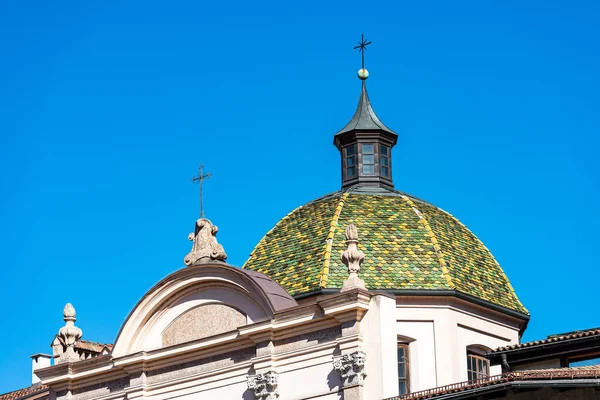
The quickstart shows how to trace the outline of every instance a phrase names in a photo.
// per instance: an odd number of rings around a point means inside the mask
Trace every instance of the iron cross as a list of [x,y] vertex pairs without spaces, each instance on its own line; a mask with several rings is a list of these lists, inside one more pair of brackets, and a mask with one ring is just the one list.
[[366,49],[366,47],[372,43],[373,42],[367,42],[364,37],[364,34],[361,34],[361,40],[362,41],[358,42],[358,46],[355,46],[354,49],[359,49],[360,54],[361,52],[362,62],[362,69],[364,69],[364,53]]
[[199,171],[198,175],[192,178],[191,182],[199,184],[200,194],[200,218],[204,218],[203,203],[203,181],[211,177],[212,173],[208,173],[204,174],[203,172],[203,168],[204,168],[203,164],[200,164]]

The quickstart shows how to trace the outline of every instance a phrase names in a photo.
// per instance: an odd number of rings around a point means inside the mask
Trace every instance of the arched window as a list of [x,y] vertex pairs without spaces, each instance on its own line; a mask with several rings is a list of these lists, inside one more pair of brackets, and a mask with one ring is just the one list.
[[482,346],[467,346],[467,375],[468,381],[475,381],[479,379],[483,379],[490,376],[490,365],[489,360],[485,358],[485,354],[488,349]]

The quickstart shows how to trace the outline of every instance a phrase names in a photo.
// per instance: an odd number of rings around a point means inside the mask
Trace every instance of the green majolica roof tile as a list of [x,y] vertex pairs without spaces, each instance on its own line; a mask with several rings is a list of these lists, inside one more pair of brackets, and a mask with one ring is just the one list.
[[323,288],[340,288],[348,274],[339,256],[346,248],[344,231],[346,226],[352,223],[358,227],[360,240],[359,247],[366,255],[359,274],[369,289],[453,289],[522,313],[528,313],[516,296],[505,274],[492,255],[482,242],[453,216],[434,206],[399,192],[394,192],[390,195],[354,194],[337,192],[297,208],[281,220],[255,247],[244,267],[264,273],[278,282],[294,296]]

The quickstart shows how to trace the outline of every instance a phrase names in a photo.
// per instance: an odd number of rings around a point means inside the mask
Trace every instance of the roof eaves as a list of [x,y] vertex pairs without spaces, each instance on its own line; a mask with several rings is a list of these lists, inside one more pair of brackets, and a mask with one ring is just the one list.
[[546,347],[550,345],[557,345],[576,341],[594,339],[600,339],[600,329],[596,328],[590,330],[576,331],[566,335],[560,336],[552,335],[545,339],[500,347],[489,352],[488,355],[492,356],[497,354],[517,352],[526,349],[531,349],[541,347]]
[[472,398],[477,394],[502,390],[512,387],[527,387],[531,388],[551,386],[556,387],[595,386],[600,385],[600,365],[582,367],[549,369],[543,370],[534,370],[516,371],[481,379],[473,382],[467,381],[412,393],[403,396],[387,399],[391,400],[416,400],[428,398],[447,399]]

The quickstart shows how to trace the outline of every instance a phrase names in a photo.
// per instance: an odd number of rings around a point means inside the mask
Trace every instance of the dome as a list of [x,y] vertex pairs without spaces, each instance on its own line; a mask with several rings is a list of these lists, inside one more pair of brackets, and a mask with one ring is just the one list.
[[356,224],[359,232],[359,247],[366,255],[359,274],[369,290],[393,290],[399,292],[426,294],[432,291],[452,291],[469,299],[473,298],[523,314],[527,314],[503,271],[490,252],[474,234],[450,214],[424,201],[393,189],[355,187],[351,190],[336,192],[310,202],[295,209],[276,224],[257,244],[243,268],[263,273],[282,285],[289,293],[296,297],[329,289],[340,289],[348,275],[346,267],[341,261],[340,255],[346,248],[344,231],[348,224]]

